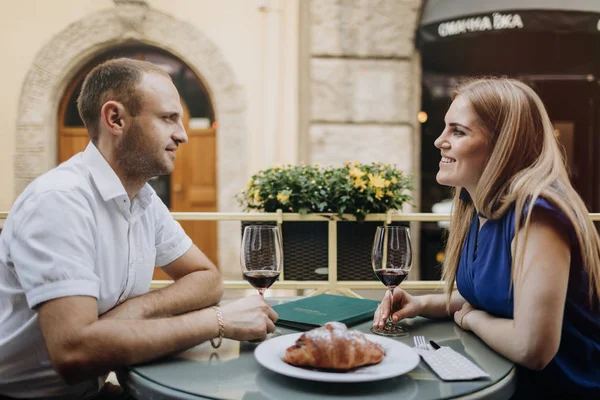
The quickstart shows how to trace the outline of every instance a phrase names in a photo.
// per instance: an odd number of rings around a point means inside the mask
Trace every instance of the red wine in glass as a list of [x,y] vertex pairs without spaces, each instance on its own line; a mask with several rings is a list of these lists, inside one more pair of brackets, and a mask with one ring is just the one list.
[[[278,278],[281,272],[283,263],[283,255],[281,235],[278,227],[265,225],[251,225],[245,227],[242,238],[240,253],[240,261],[242,272],[245,278],[253,287],[257,289],[260,295],[264,297],[264,293]],[[282,333],[277,330],[266,337],[268,338],[279,335]],[[262,340],[250,340],[251,343],[257,343]]]
[[261,289],[264,290],[268,289],[278,278],[281,272],[275,271],[245,271],[244,274],[245,279],[255,288],[260,291]]
[[388,288],[390,297],[390,314],[383,328],[374,327],[370,328],[372,333],[384,336],[401,336],[406,334],[407,330],[398,324],[394,324],[391,317],[391,313],[393,302],[393,290],[403,282],[407,277],[412,265],[412,252],[410,236],[410,232],[407,227],[399,226],[386,226],[377,228],[372,250],[372,267],[374,272],[380,281]]
[[245,227],[242,238],[240,253],[240,260],[242,272],[247,281],[258,290],[261,295],[276,281],[282,270],[283,258],[282,242],[280,232],[277,226],[263,225],[251,225]]
[[399,269],[380,269],[374,271],[376,275],[382,283],[392,290],[400,284],[408,275],[408,271],[403,270]]

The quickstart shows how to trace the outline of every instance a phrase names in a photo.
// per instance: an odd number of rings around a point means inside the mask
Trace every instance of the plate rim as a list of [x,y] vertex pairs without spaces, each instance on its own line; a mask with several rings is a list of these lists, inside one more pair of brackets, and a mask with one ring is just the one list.
[[[380,344],[390,343],[395,346],[405,347],[414,357],[414,362],[407,365],[412,367],[407,367],[399,370],[389,369],[389,372],[379,375],[357,374],[344,374],[332,372],[325,372],[308,370],[285,363],[281,358],[275,356],[282,364],[292,369],[278,369],[267,363],[261,354],[271,348],[268,342],[288,340],[292,343],[306,332],[296,332],[269,339],[260,344],[254,351],[254,359],[264,368],[275,373],[294,378],[311,381],[338,383],[354,383],[375,381],[388,379],[406,374],[415,369],[420,364],[420,356],[409,346],[399,341],[378,335],[363,333],[370,341]],[[306,371],[312,373],[307,376]],[[380,365],[376,363],[374,366]]]

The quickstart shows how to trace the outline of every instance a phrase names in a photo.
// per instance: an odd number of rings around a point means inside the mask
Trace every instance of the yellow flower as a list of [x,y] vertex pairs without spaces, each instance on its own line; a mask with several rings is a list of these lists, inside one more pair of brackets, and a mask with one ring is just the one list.
[[388,190],[386,193],[387,196],[392,197],[393,197],[394,193],[393,192]]
[[379,200],[381,200],[383,198],[384,194],[383,190],[378,188],[375,192],[375,198]]
[[317,181],[313,180],[312,179],[311,184],[316,184],[316,182]]
[[277,199],[280,203],[285,204],[289,199],[290,195],[288,194],[278,193],[277,195]]
[[377,188],[381,188],[385,187],[385,180],[382,176],[378,175],[374,175],[369,173],[368,176],[371,186]]
[[275,170],[277,170],[282,169],[282,165],[280,164],[275,164],[271,167]]
[[391,179],[391,183],[394,184],[396,184],[398,181],[396,177],[392,177]]
[[350,161],[347,161],[345,164],[346,167],[349,167],[351,163]]
[[246,190],[247,190],[251,189],[253,184],[254,184],[254,180],[252,179],[250,179],[247,184],[246,186]]
[[355,161],[354,160],[353,165],[355,167],[357,167],[361,164],[359,162]]
[[384,187],[386,187],[386,188],[390,186],[391,182],[392,181],[384,180]]
[[365,172],[364,172],[358,168],[351,168],[349,171],[349,175],[354,179],[358,179],[364,176],[365,174]]
[[356,179],[353,181],[353,185],[356,189],[357,188],[361,189],[361,191],[365,189],[366,187],[366,183],[364,180],[360,179]]

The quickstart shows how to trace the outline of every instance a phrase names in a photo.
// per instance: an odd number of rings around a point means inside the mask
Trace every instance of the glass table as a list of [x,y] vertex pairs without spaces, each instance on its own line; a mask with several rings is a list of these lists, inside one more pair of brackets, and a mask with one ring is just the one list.
[[[414,318],[402,322],[409,330],[409,335],[393,339],[413,347],[412,335],[423,335],[429,340],[433,340],[442,346],[449,346],[469,358],[490,374],[491,378],[473,381],[451,382],[441,381],[423,361],[411,372],[391,379],[364,383],[326,383],[290,378],[265,369],[255,360],[253,352],[257,345],[224,339],[220,349],[215,349],[207,342],[179,354],[145,364],[130,367],[123,375],[125,387],[139,399],[224,399],[228,400],[289,399],[308,399],[312,400],[353,398],[368,399],[447,399],[451,398],[488,399],[508,399],[514,392],[516,385],[515,365],[491,349],[472,333],[463,331],[452,321],[431,320],[423,318]],[[350,328],[368,333],[371,325],[369,321]],[[283,334],[294,333],[298,331],[279,327]],[[285,301],[271,298],[267,300],[272,304]]]

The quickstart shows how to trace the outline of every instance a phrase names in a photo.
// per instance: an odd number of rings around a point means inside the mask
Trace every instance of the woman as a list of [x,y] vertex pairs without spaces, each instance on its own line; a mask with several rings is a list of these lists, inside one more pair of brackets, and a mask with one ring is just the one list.
[[[466,83],[457,90],[445,118],[446,127],[434,144],[441,152],[440,168],[436,178],[439,184],[456,187],[453,212],[444,265],[445,295],[412,296],[397,287],[393,296],[393,321],[415,316],[440,317],[452,315],[462,329],[473,332],[496,351],[519,365],[517,394],[529,398],[561,397],[566,398],[600,398],[600,240],[583,202],[570,184],[563,157],[556,140],[551,122],[540,99],[530,87],[518,81],[506,79],[480,79]],[[386,295],[375,315],[374,326],[382,326],[389,313],[389,300]]]

